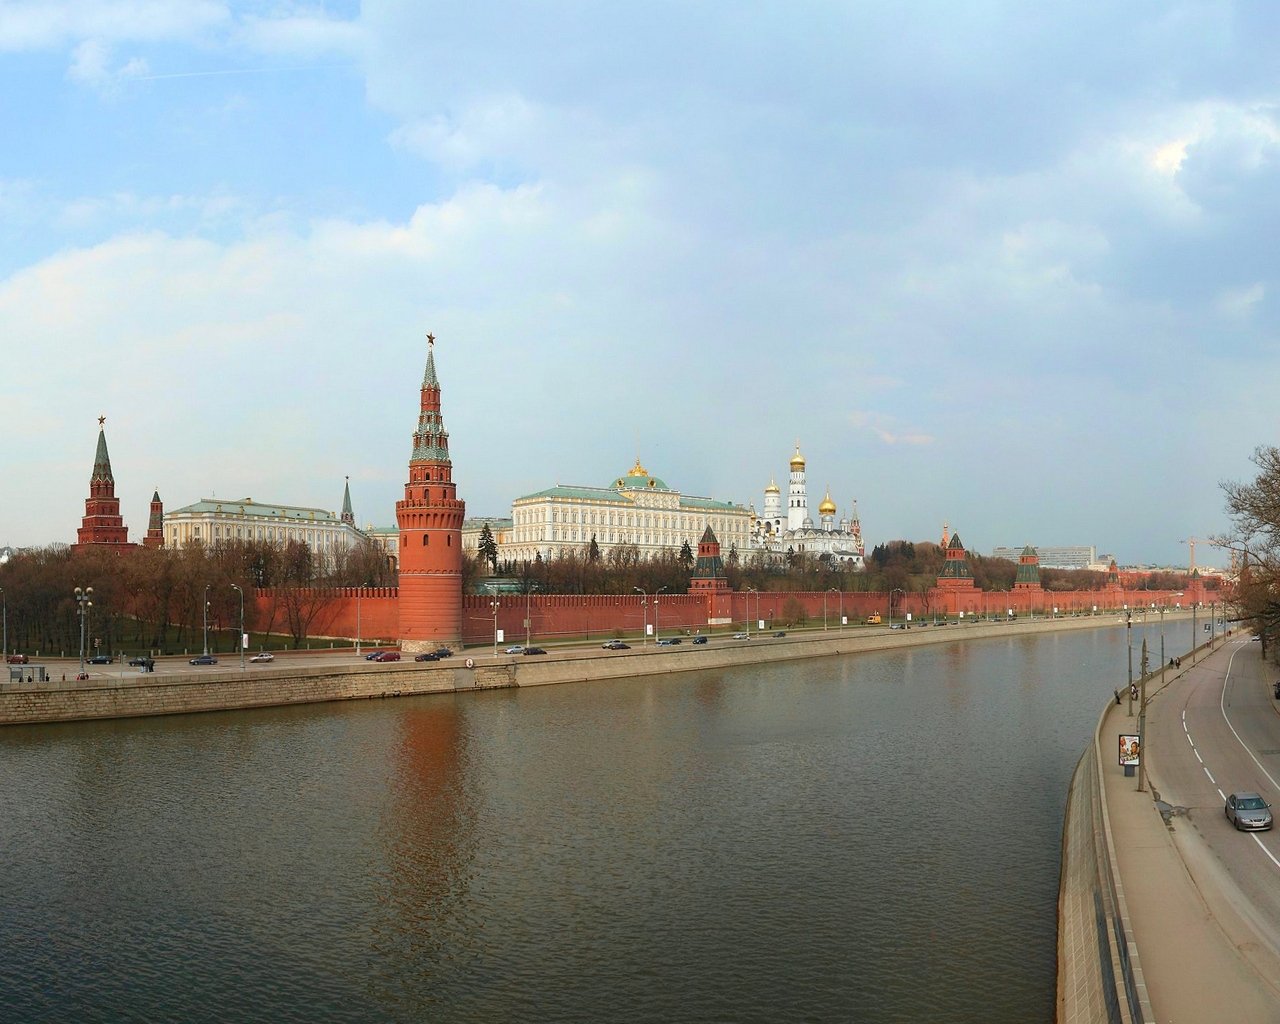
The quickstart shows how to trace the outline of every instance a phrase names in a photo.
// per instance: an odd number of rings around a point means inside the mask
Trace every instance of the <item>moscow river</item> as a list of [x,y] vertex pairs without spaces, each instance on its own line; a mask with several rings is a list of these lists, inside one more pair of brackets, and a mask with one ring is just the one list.
[[[919,1021],[1050,1022],[1054,1016],[1059,835],[1070,776],[1105,702],[1126,679],[1125,630],[1111,628],[941,645],[911,650],[624,681],[178,717],[16,728],[0,732],[0,999],[4,1021]],[[1190,624],[1168,625],[1168,651],[1189,649]],[[1158,663],[1159,635],[1153,622],[1148,636]]]

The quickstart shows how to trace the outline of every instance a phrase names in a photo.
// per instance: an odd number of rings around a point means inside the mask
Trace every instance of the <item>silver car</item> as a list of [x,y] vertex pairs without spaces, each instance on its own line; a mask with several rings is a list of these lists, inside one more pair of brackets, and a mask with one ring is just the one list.
[[1259,794],[1252,792],[1238,792],[1227,796],[1225,807],[1226,816],[1238,830],[1269,830],[1273,824],[1273,817],[1269,806]]

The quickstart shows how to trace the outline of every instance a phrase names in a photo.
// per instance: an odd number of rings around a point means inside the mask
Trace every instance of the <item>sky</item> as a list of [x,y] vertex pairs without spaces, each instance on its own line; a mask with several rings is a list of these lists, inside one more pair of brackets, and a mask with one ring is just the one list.
[[[945,521],[968,547],[1092,544],[1126,564],[1186,565],[1189,539],[1226,531],[1222,482],[1253,478],[1252,450],[1276,443],[1280,245],[1280,6],[1263,3],[668,3],[211,0],[0,0],[0,519],[0,545],[71,543],[82,517],[101,414],[130,539],[144,534],[153,489],[171,510],[210,496],[339,509],[347,476],[358,522],[390,526],[404,487],[430,330],[458,489],[470,515],[509,516],[512,498],[557,484],[605,486],[636,461],[681,492],[756,505],[771,478],[783,485],[796,442],[807,460],[811,508],[829,487],[843,517],[856,498],[866,541],[939,539]],[[1196,564],[1225,564],[1224,554],[1202,544]]]

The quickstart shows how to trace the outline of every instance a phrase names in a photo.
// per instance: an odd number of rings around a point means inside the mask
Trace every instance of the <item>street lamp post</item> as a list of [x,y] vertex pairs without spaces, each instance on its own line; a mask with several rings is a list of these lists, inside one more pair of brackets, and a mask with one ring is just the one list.
[[905,595],[905,591],[901,588],[894,588],[890,591],[889,598],[889,622],[890,628],[892,628],[893,622],[893,608],[894,602],[893,598],[894,594],[901,594]]
[[747,629],[747,637],[750,638],[751,631],[750,602],[750,594],[755,593],[757,602],[757,615],[758,613],[758,592],[755,588],[747,587],[747,605],[745,614]]
[[208,640],[208,614],[209,602],[208,598],[210,585],[206,585],[204,589],[203,630],[203,655],[209,655]]
[[530,597],[532,588],[532,584],[526,585],[526,612],[525,616],[526,638],[526,647],[531,644],[531,616]]
[[500,603],[500,598],[496,597],[491,603],[491,607],[493,612],[493,655],[495,659],[498,655],[498,611]]
[[654,591],[653,596],[654,618],[654,627],[655,645],[659,638],[658,615],[658,595],[662,592],[666,591],[668,587],[664,586]]
[[80,676],[84,676],[85,670],[86,619],[92,606],[93,587],[84,588],[76,587],[74,593],[80,619]]
[[361,597],[366,585],[362,582],[357,589],[357,634],[355,648],[355,652],[358,657],[361,653],[361,635],[362,631],[361,624]]
[[646,590],[639,587],[633,587],[633,590],[642,594],[642,647],[646,642],[648,629],[647,616],[648,595]]
[[1128,684],[1129,688],[1128,705],[1128,715],[1132,718],[1133,712],[1132,707],[1134,694],[1132,664],[1132,613],[1126,608],[1126,633],[1128,668]]
[[0,650],[0,662],[7,663],[7,596],[4,595],[3,588],[0,588],[0,599],[3,603],[3,644]]
[[232,588],[238,592],[240,601],[240,626],[238,638],[238,646],[240,650],[240,667],[243,672],[245,667],[244,634],[244,597],[242,588],[236,584],[231,584]]

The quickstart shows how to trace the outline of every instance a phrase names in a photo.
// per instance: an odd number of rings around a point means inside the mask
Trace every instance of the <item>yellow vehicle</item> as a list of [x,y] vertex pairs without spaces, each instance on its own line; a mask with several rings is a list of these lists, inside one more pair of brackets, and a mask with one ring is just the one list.
[[866,622],[868,624],[881,624],[882,620],[879,613],[873,613],[867,617]]

